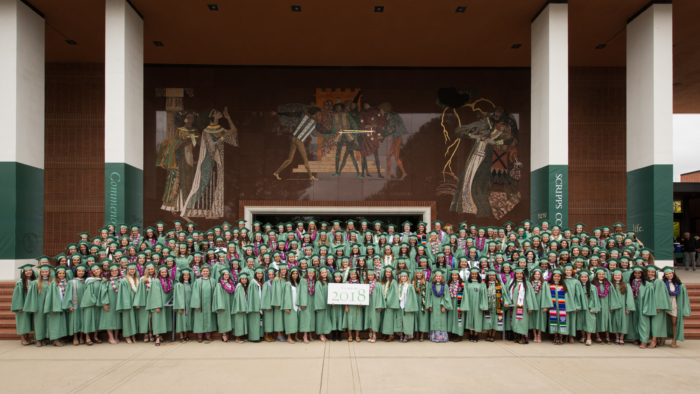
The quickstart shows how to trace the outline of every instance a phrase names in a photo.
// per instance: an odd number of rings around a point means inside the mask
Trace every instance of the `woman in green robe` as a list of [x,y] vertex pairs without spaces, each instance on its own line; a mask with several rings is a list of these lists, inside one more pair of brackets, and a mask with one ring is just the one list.
[[575,325],[572,326],[570,316],[575,315],[578,309],[575,299],[576,294],[574,290],[569,289],[561,269],[554,269],[547,285],[544,290],[546,291],[545,296],[550,300],[548,325],[550,334],[554,334],[553,343],[556,345],[563,345],[564,341],[564,336],[575,334]]
[[530,285],[533,290],[533,296],[535,303],[535,307],[528,317],[529,321],[529,328],[533,330],[533,342],[537,343],[541,343],[541,338],[542,332],[547,332],[549,323],[549,310],[552,306],[551,296],[545,288],[549,285],[544,278],[543,271],[541,267],[535,267],[530,273],[530,277],[529,281]]
[[222,342],[230,342],[229,334],[233,329],[233,323],[236,318],[233,314],[233,310],[236,285],[232,279],[230,269],[223,269],[219,272],[220,278],[216,283],[212,303],[212,308],[216,315],[217,328],[222,337]]
[[632,295],[635,305],[635,309],[631,311],[629,320],[630,326],[627,335],[627,339],[634,340],[634,344],[646,349],[647,341],[641,342],[642,335],[648,340],[649,330],[649,319],[643,318],[645,312],[648,313],[651,307],[647,304],[649,300],[645,303],[645,298],[648,298],[645,276],[644,267],[640,266],[635,266],[630,270],[631,274],[628,283],[629,287],[629,291]]
[[153,282],[157,280],[156,264],[152,262],[145,263],[144,271],[144,275],[140,278],[137,290],[133,303],[137,321],[137,327],[138,333],[144,335],[144,343],[155,341],[152,331],[151,311],[146,308],[148,296],[152,287]]
[[485,284],[486,288],[486,296],[488,309],[485,311],[484,322],[484,329],[488,331],[486,341],[491,342],[495,341],[496,332],[503,332],[506,315],[505,312],[509,306],[510,302],[505,286],[499,280],[497,271],[491,268],[487,273],[487,279]]
[[249,289],[248,293],[246,317],[247,317],[248,334],[248,341],[255,342],[260,342],[260,339],[264,334],[262,323],[262,286],[264,283],[264,268],[258,266],[251,277]]
[[120,264],[114,263],[109,265],[109,277],[102,281],[100,296],[100,300],[103,310],[100,315],[100,330],[107,330],[110,344],[118,344],[119,340],[118,335],[121,328],[121,315],[117,309],[117,303],[120,280]]
[[602,344],[603,342],[599,334],[604,332],[606,335],[605,343],[610,345],[609,332],[612,328],[612,314],[615,309],[619,309],[620,307],[618,300],[611,293],[612,284],[607,280],[607,270],[603,268],[598,268],[595,273],[595,277],[592,282],[593,287],[598,293],[601,306],[601,310],[596,318],[596,342]]
[[138,332],[137,327],[138,321],[134,309],[134,300],[138,289],[139,277],[136,262],[128,264],[124,278],[120,281],[116,309],[121,313],[122,327],[122,334],[128,344],[137,342],[135,336]]
[[447,342],[449,339],[448,332],[448,311],[452,310],[452,302],[450,294],[445,281],[445,271],[441,269],[434,269],[432,282],[427,292],[426,305],[430,313],[430,335],[429,337],[432,342]]
[[[684,341],[684,318],[691,315],[689,300],[687,290],[675,273],[673,267],[665,267],[663,271],[664,273],[664,280],[671,302],[671,309],[666,313],[667,327],[667,332],[672,339],[671,348],[677,348],[677,340]],[[660,345],[664,346],[665,337]]]
[[[564,278],[567,288],[567,292],[572,292],[576,307],[575,312],[566,314],[567,322],[569,329],[569,343],[575,343],[576,332],[577,332],[579,312],[582,311],[584,302],[583,297],[581,283],[576,278],[574,272],[574,266],[571,264],[566,264],[563,269]],[[585,337],[581,337],[580,343],[585,343]],[[580,257],[576,259],[581,261],[584,259]]]
[[[300,283],[300,275],[298,267],[293,267],[289,270],[290,274],[289,281],[286,282],[282,296],[282,308],[285,312],[284,317],[284,326],[287,337],[287,341],[292,344],[299,340],[298,335],[298,317],[299,307],[297,303],[298,287]],[[294,334],[294,339],[292,339],[291,334]]]
[[175,284],[173,296],[173,310],[177,312],[175,319],[175,329],[179,336],[181,343],[185,343],[190,340],[188,334],[193,328],[194,319],[190,304],[192,296],[192,286],[191,282],[193,275],[193,269],[186,267],[179,270],[181,276]]
[[[455,342],[461,341],[464,331],[468,329],[471,342],[478,342],[478,336],[484,329],[484,319],[485,313],[488,309],[487,289],[485,284],[482,282],[481,269],[473,266],[470,270],[470,275],[467,281],[464,285],[461,302],[457,302],[458,296],[458,285],[460,280],[458,268],[451,271],[452,280],[448,283],[448,287],[453,304],[453,309],[449,316],[454,318],[450,321],[451,325],[452,333],[458,336]],[[454,310],[459,308],[462,312],[462,324],[458,325],[456,319],[457,314]],[[463,331],[460,336],[459,327]]]
[[[342,333],[346,328],[344,325],[344,305],[340,305],[330,304],[329,308],[330,308],[331,337],[331,341],[340,341]],[[341,271],[336,271],[333,275],[333,283],[338,284],[343,283],[343,279],[344,275]],[[381,290],[381,283],[378,283],[379,287],[378,290]]]
[[262,293],[261,306],[263,310],[263,322],[264,340],[267,342],[274,342],[272,335],[274,331],[274,313],[272,305],[273,285],[276,276],[276,272],[274,268],[269,268],[267,271],[267,281],[263,284]]
[[[86,344],[90,346],[94,343],[102,343],[98,336],[99,324],[102,307],[100,298],[101,292],[101,286],[103,279],[103,272],[100,264],[94,264],[91,268],[91,276],[85,280],[85,284],[83,296],[80,304],[82,329],[86,334]],[[93,339],[90,338],[90,333],[93,333]]]
[[32,314],[23,310],[31,282],[36,279],[32,268],[35,265],[27,264],[20,267],[21,274],[21,279],[15,284],[13,292],[10,310],[15,313],[16,334],[20,336],[21,343],[24,347],[35,342],[29,338],[29,334],[33,331],[32,322]]
[[513,311],[511,313],[511,325],[512,329],[515,334],[514,341],[520,344],[529,344],[528,333],[530,322],[530,314],[537,309],[546,309],[537,304],[533,287],[525,278],[525,268],[519,267],[514,270],[515,278],[508,287],[509,297],[511,299]]
[[415,330],[415,314],[418,310],[415,292],[412,284],[409,279],[410,273],[406,270],[402,270],[399,275],[398,291],[399,307],[396,313],[401,317],[401,322],[400,343],[407,343],[411,338],[412,340]]
[[[430,332],[430,313],[427,306],[427,300],[430,284],[426,279],[426,268],[419,268],[414,271],[414,277],[412,282],[417,304],[417,310],[415,314],[415,327],[419,337],[419,342],[423,342],[426,334]],[[422,262],[427,260],[420,260]]]
[[156,339],[155,345],[158,346],[164,341],[162,334],[172,331],[172,306],[173,288],[174,280],[170,276],[170,270],[167,266],[163,265],[158,267],[157,275],[157,279],[153,281],[149,292],[147,301],[146,308],[151,311],[152,319],[152,329]]
[[[352,343],[353,339],[352,331],[355,331],[356,342],[360,342],[359,331],[364,329],[364,307],[360,305],[345,305],[344,310],[345,313],[343,326],[344,325],[348,331],[349,336],[348,341]],[[357,271],[354,268],[349,270],[348,284],[361,284]],[[394,323],[395,327],[397,324],[395,321]]]
[[329,275],[330,271],[327,267],[322,267],[317,271],[319,272],[318,279],[315,284],[314,300],[315,320],[315,331],[323,343],[327,341],[326,335],[330,334],[332,329],[330,308],[327,304]]
[[313,331],[315,331],[316,310],[315,307],[316,275],[316,271],[313,267],[309,267],[306,272],[306,276],[301,279],[298,289],[298,293],[297,297],[298,303],[301,309],[299,312],[299,331],[304,333],[303,340],[305,343],[309,343],[309,340],[313,341]]
[[592,286],[591,279],[592,274],[586,270],[582,270],[578,272],[579,278],[578,278],[581,288],[581,297],[582,301],[581,306],[581,310],[577,313],[576,328],[577,329],[582,331],[582,338],[585,338],[585,343],[587,347],[592,345],[591,334],[596,332],[596,317],[600,310],[600,303],[598,293],[594,286]]
[[654,264],[646,266],[647,276],[647,284],[650,295],[653,299],[654,309],[654,313],[650,319],[650,329],[651,343],[647,348],[652,349],[659,345],[662,338],[668,337],[667,332],[666,316],[667,311],[672,310],[671,303],[667,288],[664,281],[658,277],[659,269]]
[[217,316],[213,308],[213,300],[216,287],[216,281],[210,277],[211,269],[210,265],[204,264],[201,268],[201,277],[194,281],[192,289],[192,297],[190,302],[190,306],[194,311],[194,317],[193,332],[197,334],[199,343],[203,343],[203,338],[205,335],[207,341],[211,341],[211,333],[217,330]]
[[246,342],[240,338],[248,333],[247,305],[248,301],[248,293],[251,289],[248,272],[241,272],[238,283],[235,288],[233,300],[231,304],[231,311],[233,322],[232,327],[236,343],[242,343]]
[[73,345],[79,345],[85,343],[85,335],[82,326],[82,313],[80,307],[85,289],[84,281],[87,277],[88,269],[85,265],[80,264],[75,266],[76,272],[74,278],[69,281],[67,292],[69,296],[67,300],[68,306],[66,309],[66,314],[68,334],[73,336]]
[[382,280],[383,294],[385,305],[384,314],[382,320],[381,332],[385,335],[385,342],[391,342],[394,337],[394,333],[400,331],[395,328],[397,308],[399,310],[398,290],[392,266],[388,266],[384,268],[384,276]]
[[[380,331],[382,316],[381,312],[385,307],[383,293],[381,283],[377,279],[375,270],[371,268],[367,271],[367,277],[369,288],[369,302],[364,311],[364,329],[369,331],[369,337],[368,342],[372,343],[376,342],[376,333]],[[413,289],[409,289],[409,291],[414,291]]]
[[192,260],[193,260],[193,256],[189,254],[186,243],[180,243],[178,246],[178,251],[174,261],[178,269],[178,270],[189,267]]
[[32,314],[33,319],[34,339],[39,347],[45,345],[48,338],[48,322],[47,317],[44,311],[44,304],[51,284],[50,279],[52,266],[48,264],[44,264],[37,267],[39,276],[36,280],[32,281],[27,292],[23,311]]
[[[68,334],[65,311],[69,297],[67,293],[68,282],[66,274],[67,266],[60,266],[55,268],[54,273],[54,278],[51,282],[46,295],[44,303],[44,312],[46,316],[48,331],[48,338],[53,341],[54,346],[60,347],[65,345],[60,339]],[[66,301],[64,304],[64,298]]]
[[277,332],[277,340],[281,342],[286,340],[283,334],[285,330],[284,325],[284,317],[285,313],[283,308],[284,302],[284,293],[288,276],[287,264],[282,263],[278,265],[278,273],[272,285],[272,296],[271,305],[273,308],[273,323],[274,331]]
[[630,319],[631,317],[630,313],[635,310],[636,307],[633,295],[629,285],[623,279],[624,275],[622,269],[616,269],[612,271],[613,280],[611,285],[613,296],[617,298],[617,302],[620,307],[613,312],[611,318],[611,333],[615,333],[616,337],[615,344],[624,345],[625,335],[629,333],[631,329]]

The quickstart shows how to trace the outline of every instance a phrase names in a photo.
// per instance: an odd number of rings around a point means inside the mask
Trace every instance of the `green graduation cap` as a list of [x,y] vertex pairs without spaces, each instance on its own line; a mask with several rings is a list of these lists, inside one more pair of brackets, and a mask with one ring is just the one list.
[[30,264],[26,264],[19,267],[17,268],[22,271],[31,269],[36,265]]

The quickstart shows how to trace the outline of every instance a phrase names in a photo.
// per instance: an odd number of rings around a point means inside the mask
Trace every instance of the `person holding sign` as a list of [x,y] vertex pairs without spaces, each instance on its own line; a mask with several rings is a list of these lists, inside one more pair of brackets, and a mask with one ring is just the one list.
[[[356,341],[361,342],[359,335],[359,331],[364,329],[364,307],[360,305],[345,305],[344,326],[347,327],[349,336],[348,341],[352,342],[353,338],[352,331],[354,330],[356,334]],[[361,284],[356,269],[349,269],[349,277],[348,284]]]
[[394,337],[394,333],[398,331],[395,325],[395,314],[399,308],[398,291],[398,287],[395,279],[392,266],[387,266],[384,270],[384,277],[382,280],[383,294],[385,302],[385,309],[382,324],[382,332],[386,337],[385,342],[391,342]]
[[400,281],[398,286],[399,310],[397,310],[397,321],[400,321],[401,332],[400,343],[407,343],[413,336],[415,329],[415,314],[418,310],[416,299],[416,295],[412,285],[409,280],[409,273],[406,269],[400,272]]
[[448,310],[452,310],[452,306],[451,297],[444,279],[445,271],[436,268],[432,282],[431,289],[427,292],[428,296],[426,302],[429,311],[431,312],[430,333],[429,339],[433,342],[447,342],[449,337],[447,332],[448,328]]

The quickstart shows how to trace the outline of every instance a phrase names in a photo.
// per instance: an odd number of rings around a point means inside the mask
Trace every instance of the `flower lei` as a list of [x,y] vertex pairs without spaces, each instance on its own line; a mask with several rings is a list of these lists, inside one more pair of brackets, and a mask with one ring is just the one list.
[[351,279],[347,281],[349,282],[347,283],[352,284],[359,284],[359,280],[353,280]]
[[147,293],[150,289],[153,279],[152,277],[148,277],[148,279],[144,281],[145,283]]
[[399,301],[403,301],[403,300],[406,296],[408,283],[403,283],[399,285]]
[[449,291],[452,298],[456,298],[459,286],[459,282],[458,281],[454,281],[450,284],[449,289]]
[[600,287],[598,286],[596,286],[597,292],[598,290],[599,297],[605,297],[608,295],[610,288],[610,286],[608,282],[607,281],[604,285],[605,290],[601,294]]
[[436,289],[436,284],[434,281],[432,284],[432,289],[434,296],[438,297],[438,298],[442,297],[445,291],[446,286],[443,283],[441,291],[439,293]]
[[118,289],[116,285],[115,284],[115,279],[119,279],[118,278],[112,277],[109,279],[113,290],[115,291],[113,292],[118,292]]
[[163,290],[165,293],[169,293],[172,289],[172,279],[170,278],[166,279],[168,280],[163,280],[165,279],[161,277],[159,279],[162,286]]
[[192,266],[194,274],[197,278],[201,277],[201,273],[200,273],[197,265],[196,264]]
[[65,294],[65,288],[67,284],[67,283],[66,279],[59,280],[58,285],[59,288],[62,296],[63,295]]
[[640,286],[641,288],[642,280],[640,279],[634,279],[631,288],[632,286],[633,297],[636,298],[638,297],[639,291]]
[[228,281],[223,280],[225,279],[220,279],[220,282],[225,291],[230,294],[233,294],[235,289],[233,280],[229,279]]
[[535,282],[536,284],[534,288],[535,294],[538,294],[539,290],[540,291],[542,283],[541,281],[536,281],[532,283],[534,284]]
[[680,290],[680,286],[675,285],[675,291],[672,292],[670,289],[670,282],[668,279],[664,279],[669,295],[670,296],[676,296],[679,294]]
[[375,287],[377,281],[375,280],[377,279],[374,279],[370,281],[369,286],[370,284],[369,291],[369,295],[371,296]]
[[315,291],[315,282],[316,282],[315,278],[308,279],[307,277],[307,290],[309,295],[312,296],[314,295]]

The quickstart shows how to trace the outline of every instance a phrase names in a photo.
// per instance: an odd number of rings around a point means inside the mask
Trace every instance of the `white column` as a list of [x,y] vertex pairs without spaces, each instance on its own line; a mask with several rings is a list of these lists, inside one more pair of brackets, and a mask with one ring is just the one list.
[[42,255],[43,245],[44,136],[45,58],[45,24],[43,16],[19,0],[0,0],[0,87],[0,106],[3,110],[2,121],[3,125],[0,129],[0,183],[2,187],[0,194],[0,280],[9,280],[19,278],[18,266],[29,263],[36,263],[35,258]]
[[142,225],[143,209],[143,20],[136,10],[125,0],[106,0],[105,50],[105,222],[116,224]]
[[532,21],[531,30],[532,49],[531,62],[531,220],[536,221],[549,220],[550,224],[568,227],[568,3],[551,3],[546,5]]
[[673,70],[672,5],[652,2],[630,19],[627,26],[627,139],[627,230],[635,231],[644,244],[653,250],[658,266],[672,265],[672,245],[673,223],[672,209],[665,209],[671,206],[673,197],[673,131]]

